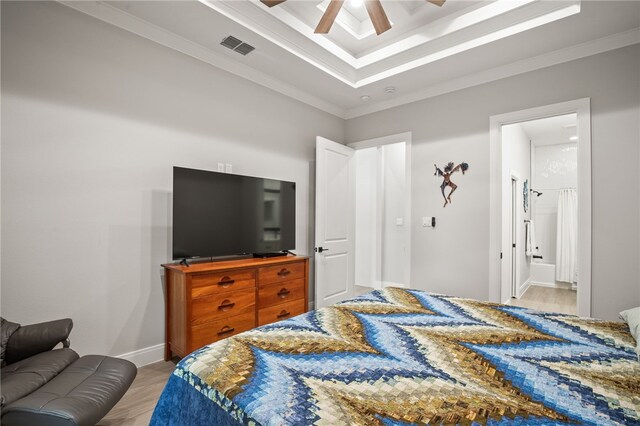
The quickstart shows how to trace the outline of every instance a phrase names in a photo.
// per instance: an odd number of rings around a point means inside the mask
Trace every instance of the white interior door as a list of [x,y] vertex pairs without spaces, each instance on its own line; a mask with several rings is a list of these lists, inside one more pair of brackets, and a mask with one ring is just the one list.
[[316,273],[315,290],[315,307],[319,308],[333,304],[353,296],[354,277],[355,219],[355,191],[354,150],[346,146],[317,136],[316,145],[316,201],[315,224],[315,269]]

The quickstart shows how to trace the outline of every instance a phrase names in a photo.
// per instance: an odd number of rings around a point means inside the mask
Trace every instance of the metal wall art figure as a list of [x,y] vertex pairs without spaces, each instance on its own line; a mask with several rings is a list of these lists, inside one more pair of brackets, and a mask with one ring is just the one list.
[[[436,170],[433,176],[443,176],[443,181],[441,185],[440,184],[441,191],[445,201],[443,207],[446,207],[447,204],[452,202],[450,197],[457,188],[457,185],[451,181],[451,175],[456,172],[460,170],[464,174],[466,170],[468,170],[469,166],[467,163],[463,162],[454,167],[454,162],[450,162],[444,167],[444,171],[439,168],[434,164]],[[448,185],[451,188],[449,193],[445,196],[445,189]]]

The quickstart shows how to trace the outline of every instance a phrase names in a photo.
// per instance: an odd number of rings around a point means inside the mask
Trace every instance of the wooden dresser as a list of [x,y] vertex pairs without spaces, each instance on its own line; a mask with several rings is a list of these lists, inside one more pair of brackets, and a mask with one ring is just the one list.
[[253,258],[193,264],[189,266],[170,264],[164,265],[167,285],[166,298],[166,324],[165,361],[175,356],[182,357],[205,345],[256,327],[298,315],[308,310],[308,258],[299,256],[284,256],[264,259]]

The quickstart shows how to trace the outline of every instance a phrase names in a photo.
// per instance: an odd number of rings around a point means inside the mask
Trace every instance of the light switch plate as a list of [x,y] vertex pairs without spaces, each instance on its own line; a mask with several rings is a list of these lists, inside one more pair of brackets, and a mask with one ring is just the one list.
[[225,168],[224,163],[218,163],[217,166],[217,171],[220,172],[224,172],[225,170]]
[[396,226],[403,226],[403,218],[399,217],[401,218],[396,218]]
[[232,173],[233,171],[232,164],[227,163],[226,165],[225,163],[225,172],[228,173]]
[[422,220],[422,226],[425,227],[432,227],[432,217],[423,217]]

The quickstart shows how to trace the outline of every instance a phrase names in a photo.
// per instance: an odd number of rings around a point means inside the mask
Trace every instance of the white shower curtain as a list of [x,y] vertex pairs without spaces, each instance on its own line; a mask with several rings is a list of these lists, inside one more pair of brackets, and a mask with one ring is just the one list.
[[556,280],[571,283],[577,282],[577,194],[575,189],[562,189],[559,193],[558,202],[557,225],[556,258]]

